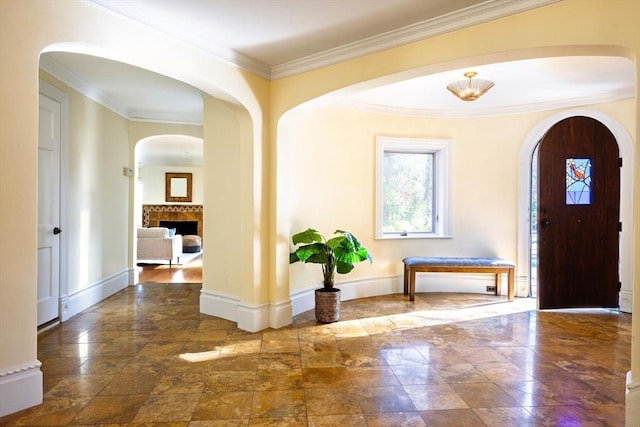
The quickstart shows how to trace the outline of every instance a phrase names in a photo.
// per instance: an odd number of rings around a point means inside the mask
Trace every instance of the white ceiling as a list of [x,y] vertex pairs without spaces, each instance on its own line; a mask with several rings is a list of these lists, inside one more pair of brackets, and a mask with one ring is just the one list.
[[[199,0],[85,0],[96,7],[104,8],[150,26],[268,78],[276,78],[330,64],[554,2],[559,0]],[[455,69],[435,74],[423,75],[349,94],[338,101],[362,108],[395,113],[437,116],[463,116],[544,110],[627,98],[635,95],[635,67],[629,60],[617,57],[586,56],[563,57],[478,65],[471,67],[482,78],[494,81],[495,87],[476,102],[464,102],[455,97],[444,88],[453,80],[460,80],[467,69]],[[202,94],[198,89],[157,74],[124,64],[89,56],[60,52],[49,52],[42,56],[41,67],[71,86],[129,119],[186,123],[202,123]],[[140,154],[140,160],[146,164],[162,163],[167,155],[176,159],[175,150],[182,154],[182,163],[190,163],[177,138],[174,145],[166,139],[156,146],[150,144]]]

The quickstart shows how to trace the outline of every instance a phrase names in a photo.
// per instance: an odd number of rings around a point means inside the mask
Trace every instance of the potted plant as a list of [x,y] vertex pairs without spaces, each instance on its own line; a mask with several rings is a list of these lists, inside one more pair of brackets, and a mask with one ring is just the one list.
[[321,264],[323,273],[323,287],[315,291],[315,310],[316,318],[319,322],[328,323],[338,321],[340,316],[340,289],[334,288],[334,279],[335,273],[346,274],[353,270],[355,263],[368,260],[372,263],[372,258],[368,251],[353,234],[343,230],[336,230],[333,238],[327,240],[315,229],[310,228],[292,236],[292,242],[295,248],[290,254],[290,263],[300,262]]

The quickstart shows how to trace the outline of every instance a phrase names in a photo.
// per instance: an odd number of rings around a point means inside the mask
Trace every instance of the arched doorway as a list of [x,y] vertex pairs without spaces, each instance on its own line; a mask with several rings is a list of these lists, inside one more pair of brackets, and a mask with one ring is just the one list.
[[630,232],[633,228],[633,214],[632,209],[634,196],[633,191],[634,160],[632,139],[623,125],[609,116],[596,111],[580,109],[555,114],[544,119],[533,128],[526,137],[520,151],[519,159],[518,224],[518,288],[521,296],[528,292],[531,285],[535,289],[536,281],[535,272],[536,250],[535,233],[536,229],[531,223],[533,202],[536,194],[532,189],[532,180],[535,176],[532,159],[539,142],[556,123],[573,116],[581,116],[590,118],[599,122],[610,131],[617,143],[622,164],[620,171],[620,221],[623,225],[619,243],[620,250],[619,265],[619,271],[621,287],[619,293],[619,304],[621,311],[632,312],[632,275],[633,261],[632,257],[633,237]]
[[602,123],[589,117],[573,116],[562,120],[551,127],[541,140],[538,155],[537,174],[537,231],[538,267],[537,271],[539,308],[612,307],[618,307],[619,276],[618,272],[620,188],[620,175],[619,150],[614,136]]
[[[134,221],[133,244],[137,246],[137,232],[139,228],[158,225],[176,228],[175,233],[182,235],[183,245],[185,235],[198,235],[202,243],[204,225],[202,214],[203,195],[205,181],[203,177],[203,138],[186,135],[171,135],[152,135],[137,141],[135,146],[134,195]],[[137,249],[133,251],[136,283],[202,283],[202,246],[196,250],[185,252],[178,256],[173,266],[162,260],[135,260]],[[191,186],[189,202],[171,203],[166,198],[166,175],[172,173],[189,174]],[[166,129],[172,125],[163,125]]]

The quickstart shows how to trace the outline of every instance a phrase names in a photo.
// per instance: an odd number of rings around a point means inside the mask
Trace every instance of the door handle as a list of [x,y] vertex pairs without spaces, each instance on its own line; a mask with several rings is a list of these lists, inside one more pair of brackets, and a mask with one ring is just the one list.
[[60,234],[63,231],[58,227],[54,227],[53,232],[54,235]]

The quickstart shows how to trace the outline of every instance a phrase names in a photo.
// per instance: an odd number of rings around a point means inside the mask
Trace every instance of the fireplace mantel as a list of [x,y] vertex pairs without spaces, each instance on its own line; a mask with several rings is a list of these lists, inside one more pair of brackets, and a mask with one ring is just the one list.
[[142,206],[143,215],[142,222],[143,227],[158,227],[160,221],[198,221],[198,235],[203,239],[203,206],[194,204],[162,204],[156,205],[146,204]]

